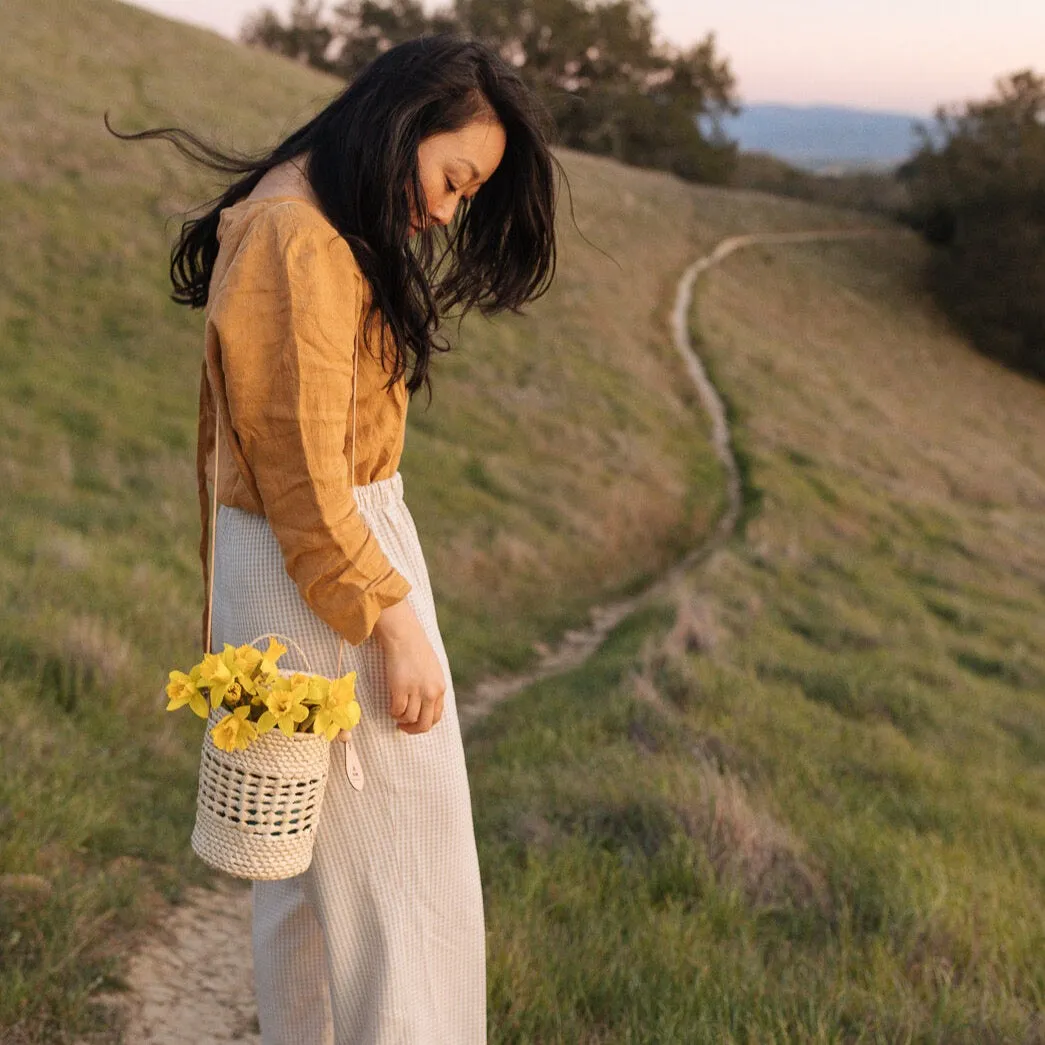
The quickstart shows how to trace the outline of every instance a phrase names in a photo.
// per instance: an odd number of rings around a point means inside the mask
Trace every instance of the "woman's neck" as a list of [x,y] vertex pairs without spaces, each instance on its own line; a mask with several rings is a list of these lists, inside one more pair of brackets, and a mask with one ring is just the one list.
[[299,196],[317,208],[319,204],[304,173],[306,157],[296,157],[268,170],[246,199],[254,200],[282,196]]

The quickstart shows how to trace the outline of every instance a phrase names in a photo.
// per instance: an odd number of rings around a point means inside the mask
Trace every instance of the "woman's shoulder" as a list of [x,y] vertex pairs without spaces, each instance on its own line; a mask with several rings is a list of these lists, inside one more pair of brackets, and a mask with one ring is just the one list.
[[223,209],[219,217],[218,239],[223,246],[227,241],[237,255],[245,249],[287,264],[304,254],[311,260],[325,259],[327,263],[348,269],[356,276],[361,276],[361,271],[350,246],[317,206],[301,196],[276,195],[244,199]]
[[222,209],[219,220],[223,226],[241,223],[251,224],[256,221],[288,222],[309,226],[321,225],[336,231],[322,212],[313,202],[299,195],[281,194],[269,194],[256,197],[248,196]]

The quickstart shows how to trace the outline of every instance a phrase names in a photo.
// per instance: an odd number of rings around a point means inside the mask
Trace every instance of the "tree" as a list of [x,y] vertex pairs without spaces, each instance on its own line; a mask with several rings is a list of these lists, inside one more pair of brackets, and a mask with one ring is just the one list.
[[289,24],[285,28],[269,9],[253,18],[243,36],[247,41],[311,63],[350,79],[372,59],[395,44],[431,32],[454,31],[483,40],[495,48],[535,90],[555,119],[563,145],[616,157],[624,162],[668,169],[688,179],[721,182],[728,178],[735,161],[735,146],[721,134],[721,116],[738,111],[734,80],[727,60],[718,55],[713,34],[689,50],[679,50],[656,40],[654,16],[646,0],[456,0],[453,7],[428,15],[419,0],[347,0],[335,8],[330,22],[321,22],[317,3],[296,0]]
[[1006,363],[1045,378],[1045,80],[1028,69],[998,81],[994,97],[937,111],[935,128],[922,128],[922,146],[900,173],[911,187],[915,219],[938,248],[929,266],[929,285],[941,304],[981,349]]
[[240,34],[241,40],[245,43],[267,49],[325,71],[332,70],[328,55],[333,38],[332,30],[322,21],[322,6],[320,0],[294,0],[286,26],[271,9],[266,8],[246,20]]
[[331,70],[350,81],[368,64],[382,53],[399,43],[430,33],[450,31],[456,26],[453,17],[449,13],[437,12],[429,17],[419,0],[348,0],[334,9],[331,27],[332,35],[337,42],[337,54]]
[[735,146],[720,135],[704,136],[699,121],[706,118],[717,128],[723,114],[737,112],[735,84],[728,62],[717,55],[713,35],[687,52],[657,42],[653,14],[645,0],[611,0],[599,4],[579,0],[458,0],[455,10],[464,30],[496,46],[540,95],[555,118],[563,144],[587,151],[610,155],[627,163],[665,168],[691,180],[726,181],[735,159]]
[[922,144],[916,155],[903,170],[919,201],[959,208],[970,202],[990,197],[1021,197],[1030,192],[1045,191],[1045,80],[1028,69],[996,82],[996,95],[984,101],[966,103],[965,107],[940,107],[935,114],[936,128],[919,127]]

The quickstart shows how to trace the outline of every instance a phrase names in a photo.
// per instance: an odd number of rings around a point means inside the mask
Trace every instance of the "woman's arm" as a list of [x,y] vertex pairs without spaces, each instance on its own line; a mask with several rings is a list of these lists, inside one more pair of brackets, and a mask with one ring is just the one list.
[[225,430],[233,457],[265,514],[280,545],[287,571],[312,610],[350,643],[359,644],[370,634],[381,610],[402,600],[411,585],[394,569],[357,510],[345,455],[352,404],[354,346],[361,305],[361,278],[348,246],[327,225],[300,215],[303,209],[291,204],[273,204],[252,219],[228,267],[209,312],[209,377],[217,388],[223,383],[230,415]]

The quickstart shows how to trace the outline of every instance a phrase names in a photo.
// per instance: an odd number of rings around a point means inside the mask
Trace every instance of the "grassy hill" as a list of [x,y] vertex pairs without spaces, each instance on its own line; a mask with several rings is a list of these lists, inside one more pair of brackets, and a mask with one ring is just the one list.
[[[135,569],[162,607],[135,627],[157,644],[143,651],[151,663],[176,634],[189,654],[198,604],[194,573],[193,424],[202,318],[166,301],[165,252],[180,215],[217,188],[160,144],[118,143],[101,126],[105,108],[122,130],[177,122],[241,148],[260,147],[302,120],[342,85],[298,66],[111,1],[77,6],[17,1],[4,5],[3,168],[0,190],[8,248],[0,261],[4,357],[1,392],[10,406],[1,435],[11,494],[23,508],[7,514],[5,544],[22,560],[46,546],[49,555],[85,561],[78,576],[113,581],[112,567]],[[575,159],[577,218],[592,247],[564,220],[563,278],[552,295],[524,319],[465,325],[458,352],[436,371],[436,404],[414,403],[404,473],[427,545],[461,681],[526,661],[534,640],[556,632],[600,594],[633,586],[674,558],[707,526],[716,509],[714,468],[671,347],[663,316],[675,274],[693,250],[689,194],[669,178],[639,175],[624,201],[598,165]],[[93,526],[106,535],[91,547]],[[67,577],[56,581],[64,604]]]
[[[1024,1043],[1045,1041],[1045,639],[1040,628],[1045,602],[1045,389],[977,357],[915,291],[924,248],[909,235],[860,242],[753,249],[708,275],[694,319],[705,357],[729,401],[759,508],[747,532],[680,587],[675,600],[627,623],[586,670],[537,688],[484,722],[469,749],[488,886],[494,1042],[869,1042]],[[698,209],[713,210],[719,194],[697,191]]]
[[[886,244],[747,252],[710,277],[697,320],[715,375],[726,390],[761,505],[747,532],[667,604],[625,624],[590,668],[523,694],[485,723],[469,745],[490,923],[492,1041],[1024,1041],[1045,1001],[1040,965],[1045,721],[1039,694],[1045,658],[1037,626],[1045,601],[1045,529],[1041,526],[1043,391],[973,356],[912,289],[921,248],[899,234]],[[243,148],[263,145],[312,113],[340,85],[297,66],[108,0],[82,5],[8,0],[0,10],[0,203],[6,243],[0,255],[0,592],[0,1036],[5,1042],[107,1039],[91,995],[119,980],[124,945],[201,869],[187,853],[198,739],[194,724],[158,713],[166,669],[193,659],[200,603],[193,459],[201,318],[166,301],[165,255],[178,215],[216,189],[161,146],[121,144],[103,131],[103,109],[125,130],[174,121]],[[534,644],[580,618],[591,603],[643,583],[706,533],[723,496],[704,421],[669,343],[667,313],[681,268],[728,233],[856,225],[860,219],[754,194],[707,191],[589,157],[566,155],[580,231],[614,260],[587,245],[564,215],[562,272],[554,291],[524,318],[465,324],[457,351],[439,362],[433,408],[413,404],[403,468],[459,684],[526,663]]]
[[[201,603],[194,469],[195,417],[203,319],[167,301],[166,254],[182,214],[218,188],[164,145],[120,143],[103,129],[104,110],[122,130],[177,123],[242,149],[262,147],[302,121],[343,85],[290,63],[110,0],[83,5],[15,0],[0,9],[0,199],[5,245],[0,256],[0,468],[5,499],[0,521],[0,758],[0,873],[6,874],[0,917],[0,1027],[53,1021],[74,1028],[84,1012],[82,994],[103,982],[124,933],[147,914],[151,888],[171,893],[186,874],[200,874],[185,850],[199,737],[193,723],[158,714],[167,669],[194,661]],[[529,316],[464,325],[458,351],[437,366],[434,405],[413,404],[403,473],[430,564],[449,650],[462,692],[479,677],[529,662],[536,643],[583,619],[591,602],[633,587],[674,560],[710,525],[721,497],[719,472],[670,341],[666,315],[676,273],[694,250],[689,191],[668,177],[638,174],[626,180],[604,165],[571,157],[577,220],[593,247],[564,219],[562,280]]]

